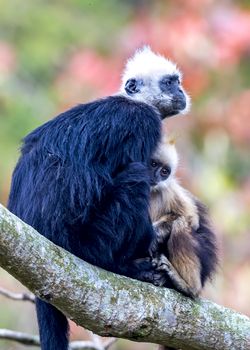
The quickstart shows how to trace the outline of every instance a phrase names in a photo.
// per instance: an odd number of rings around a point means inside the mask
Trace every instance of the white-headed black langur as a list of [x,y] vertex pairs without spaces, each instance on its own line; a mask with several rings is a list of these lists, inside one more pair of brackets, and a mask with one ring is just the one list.
[[[20,157],[13,174],[8,206],[12,212],[53,242],[86,261],[110,271],[137,279],[155,283],[164,272],[158,271],[149,258],[149,248],[156,235],[149,214],[150,184],[148,170],[148,163],[159,142],[161,133],[161,120],[170,116],[187,112],[189,105],[189,99],[181,85],[181,75],[175,64],[161,56],[154,53],[148,47],[137,51],[127,64],[123,76],[121,89],[117,94],[84,104],[80,104],[59,115],[33,131],[24,138]],[[44,291],[37,296],[36,304],[42,350],[68,350],[68,323],[65,315],[48,303],[53,301],[53,295],[48,295],[45,285]]]
[[172,287],[191,297],[197,297],[200,293],[204,284],[214,274],[217,263],[217,249],[216,238],[211,225],[207,209],[201,202],[179,184],[176,177],[176,171],[178,163],[178,157],[174,143],[174,140],[170,138],[162,141],[153,155],[150,165],[151,191],[150,211],[151,217],[156,233],[157,238],[152,247],[152,254],[159,269],[167,271],[167,275],[171,277]]

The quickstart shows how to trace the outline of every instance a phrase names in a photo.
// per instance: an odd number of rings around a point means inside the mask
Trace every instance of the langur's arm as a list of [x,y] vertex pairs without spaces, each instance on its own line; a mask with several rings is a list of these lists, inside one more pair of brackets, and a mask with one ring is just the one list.
[[[151,247],[151,255],[154,259],[154,262],[163,269],[165,268],[175,287],[182,292],[192,297],[198,296],[202,288],[201,277],[201,266],[198,254],[199,242],[192,233],[198,229],[200,220],[197,207],[192,196],[175,181],[172,181],[167,190],[162,193],[165,198],[166,214],[153,223],[156,234],[156,238]],[[166,248],[166,254],[169,258],[168,263],[162,264],[158,254],[159,248],[163,243],[164,244],[163,253]]]
[[153,226],[155,230],[156,234],[156,242],[154,242],[153,246],[159,244],[168,239],[172,229],[172,223],[179,217],[185,218],[185,226],[189,226],[191,231],[192,227],[193,229],[197,230],[199,226],[199,216],[198,211],[194,197],[187,191],[183,187],[182,188],[174,178],[166,189],[162,190],[161,194],[163,198],[164,208],[165,213],[157,220],[153,222]]
[[157,241],[159,244],[164,242],[167,238],[168,239],[172,229],[172,225],[173,221],[177,218],[175,214],[171,213],[163,215],[159,220],[158,220],[153,223],[154,231],[155,229]]

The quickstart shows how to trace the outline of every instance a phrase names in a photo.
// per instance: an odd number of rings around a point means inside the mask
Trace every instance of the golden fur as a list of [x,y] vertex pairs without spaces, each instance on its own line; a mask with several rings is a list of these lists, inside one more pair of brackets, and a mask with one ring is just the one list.
[[[199,228],[199,222],[200,218],[197,206],[197,199],[190,193],[178,184],[175,174],[178,162],[175,147],[173,142],[163,141],[158,148],[153,158],[164,164],[170,165],[172,172],[168,179],[160,182],[151,189],[150,214],[157,236],[157,242],[152,247],[153,257],[160,244],[167,240],[167,246],[168,254],[161,256],[155,256],[155,260],[160,269],[165,269],[171,278],[174,285],[177,289],[192,297],[197,297],[200,293],[202,288],[201,275],[201,266],[198,254],[198,241],[192,233]],[[168,260],[165,256],[168,255]]]

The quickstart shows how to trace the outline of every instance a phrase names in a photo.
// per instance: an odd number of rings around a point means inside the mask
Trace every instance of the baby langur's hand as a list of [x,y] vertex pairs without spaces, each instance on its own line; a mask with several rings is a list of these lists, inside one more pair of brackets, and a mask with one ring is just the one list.
[[156,286],[164,286],[168,278],[168,276],[164,269],[160,270],[158,268],[157,264],[153,265],[152,262],[152,258],[148,257],[145,258],[140,258],[135,260],[134,263],[137,267],[142,266],[142,268],[145,263],[150,263],[148,266],[149,268],[145,270],[142,270],[140,274],[137,276],[139,280],[151,283],[155,285]]

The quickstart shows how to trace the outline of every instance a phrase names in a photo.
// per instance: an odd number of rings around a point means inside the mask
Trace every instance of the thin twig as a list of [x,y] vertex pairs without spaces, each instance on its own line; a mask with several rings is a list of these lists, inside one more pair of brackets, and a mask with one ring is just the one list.
[[89,333],[93,343],[99,348],[103,348],[103,343],[102,345],[101,337],[91,331],[89,331]]
[[[3,339],[17,342],[24,345],[35,346],[40,346],[39,336],[37,335],[33,335],[21,332],[14,331],[6,329],[0,329],[0,339]],[[95,344],[95,342],[91,341],[71,341],[69,349],[72,350],[107,350],[113,343],[117,339],[113,338],[102,344],[101,341],[99,344]]]
[[35,296],[33,294],[29,293],[15,293],[7,290],[1,287],[0,288],[0,295],[2,295],[13,300],[28,301],[34,303],[35,299]]
[[35,335],[25,334],[27,333],[18,332],[6,329],[0,329],[0,339],[12,340],[22,344],[27,345],[40,346],[39,336]]
[[88,332],[92,340],[92,341],[98,349],[107,350],[119,339],[116,338],[112,338],[114,337],[104,340],[106,341],[102,341],[102,337],[96,334],[91,331],[88,330]]
[[104,350],[106,349],[102,346],[99,346],[95,344],[91,341],[72,341],[70,344],[70,350]]

